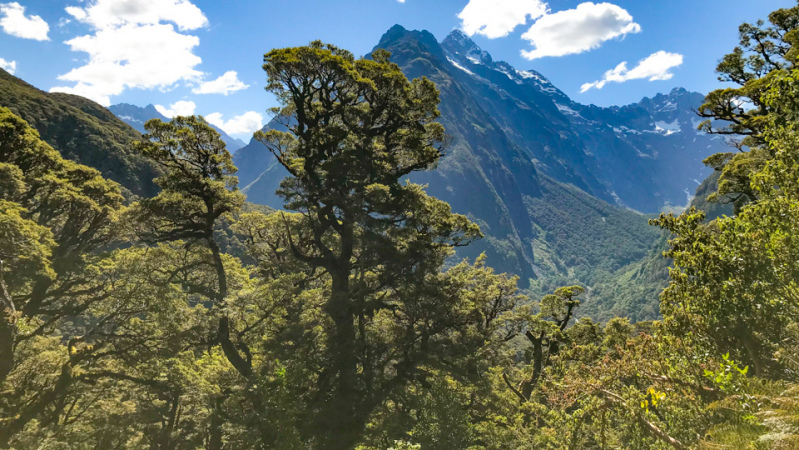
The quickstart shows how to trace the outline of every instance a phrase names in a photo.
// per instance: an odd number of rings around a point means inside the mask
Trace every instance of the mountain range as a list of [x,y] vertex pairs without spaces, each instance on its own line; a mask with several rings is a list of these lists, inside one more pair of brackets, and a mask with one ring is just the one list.
[[[145,133],[144,125],[148,120],[155,119],[159,119],[163,121],[171,120],[159,112],[154,105],[150,104],[144,107],[140,107],[135,105],[124,103],[111,105],[108,109],[120,119],[141,133]],[[236,138],[231,137],[220,128],[212,124],[210,124],[221,136],[222,141],[225,142],[227,149],[232,153],[246,145],[244,142]]]
[[[503,61],[496,61],[460,31],[453,31],[441,43],[428,31],[412,31],[396,25],[385,34],[375,48],[387,49],[408,78],[426,77],[434,81],[440,90],[440,120],[451,140],[437,169],[412,176],[412,180],[426,185],[429,193],[450,203],[455,211],[467,215],[480,226],[486,238],[458,254],[469,258],[485,251],[490,265],[501,271],[517,274],[534,292],[544,292],[560,283],[573,282],[596,288],[593,302],[605,314],[634,312],[638,319],[656,317],[657,290],[661,287],[640,266],[646,256],[660,251],[656,243],[660,235],[646,223],[651,214],[684,207],[710,171],[700,162],[707,156],[728,149],[723,139],[697,131],[699,119],[694,112],[705,96],[679,88],[627,106],[605,108],[577,103],[535,70],[518,70]],[[283,203],[274,193],[286,173],[263,145],[253,140],[234,155],[241,186],[251,202],[281,208]],[[628,299],[610,286],[623,278],[627,286],[639,284]],[[265,128],[280,126],[273,122]]]

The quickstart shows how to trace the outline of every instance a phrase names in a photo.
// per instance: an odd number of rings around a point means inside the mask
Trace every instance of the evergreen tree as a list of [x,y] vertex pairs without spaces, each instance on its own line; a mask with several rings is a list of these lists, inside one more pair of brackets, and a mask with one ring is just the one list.
[[[119,185],[102,178],[97,170],[65,160],[52,148],[40,140],[38,134],[28,124],[5,108],[0,108],[0,170],[5,176],[0,187],[0,209],[0,258],[3,262],[0,272],[0,296],[4,305],[0,314],[0,386],[11,394],[4,398],[0,428],[0,446],[4,446],[31,421],[58,408],[76,380],[74,372],[78,366],[92,365],[96,359],[92,351],[77,351],[94,338],[90,332],[77,332],[75,325],[94,306],[108,298],[112,289],[106,277],[96,269],[103,255],[118,238],[117,220],[123,201]],[[64,350],[68,357],[54,360],[53,373],[43,370],[35,376],[21,379],[10,376],[18,366],[24,367],[31,362],[19,355],[28,355],[31,348],[46,345],[48,351]],[[51,337],[76,331],[61,343]]]
[[745,23],[739,27],[740,45],[722,59],[716,69],[720,81],[734,83],[737,87],[718,89],[709,93],[697,113],[707,119],[698,126],[703,131],[728,136],[739,152],[718,153],[706,159],[705,164],[721,173],[718,184],[718,191],[708,198],[712,201],[733,202],[737,213],[745,202],[756,200],[757,194],[751,187],[750,174],[762,168],[769,156],[763,149],[765,128],[769,122],[768,116],[776,110],[766,102],[763,96],[770,89],[772,81],[794,68],[798,55],[795,47],[799,40],[799,7],[778,9],[769,15],[769,23],[759,20],[755,24]]
[[[319,409],[313,432],[320,448],[353,448],[373,409],[396,389],[426,376],[421,364],[436,360],[434,339],[469,324],[450,321],[457,305],[448,294],[430,289],[452,247],[465,245],[480,235],[478,228],[462,216],[451,213],[448,204],[427,196],[421,186],[404,181],[408,173],[433,167],[442,155],[443,127],[435,121],[439,94],[432,82],[425,79],[407,80],[385,51],[376,51],[370,59],[355,59],[350,52],[315,41],[311,46],[273,50],[264,56],[269,89],[284,105],[277,112],[289,130],[258,132],[255,137],[267,146],[291,175],[281,183],[280,193],[288,209],[300,213],[298,220],[307,233],[287,236],[293,257],[322,270],[330,279],[323,309],[333,323],[327,342],[327,356],[319,383],[321,398],[311,408]],[[387,315],[396,317],[395,327],[405,328],[392,343],[378,337],[386,332],[375,326]]]
[[[220,135],[200,117],[178,117],[169,122],[153,119],[145,124],[147,141],[141,143],[140,152],[154,160],[166,173],[155,181],[163,189],[156,197],[143,200],[133,208],[134,222],[140,225],[139,235],[146,242],[185,241],[187,245],[201,244],[207,247],[211,253],[213,267],[216,273],[216,283],[210,296],[217,308],[222,308],[229,294],[227,276],[220,247],[215,237],[215,231],[221,220],[239,211],[245,198],[237,189],[236,169]],[[232,365],[246,378],[252,374],[251,362],[241,352],[230,338],[230,318],[222,312],[216,338]]]

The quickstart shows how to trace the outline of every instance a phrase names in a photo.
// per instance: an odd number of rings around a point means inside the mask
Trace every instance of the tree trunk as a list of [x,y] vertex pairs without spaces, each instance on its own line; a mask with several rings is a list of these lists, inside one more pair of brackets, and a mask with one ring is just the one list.
[[537,383],[543,369],[543,361],[544,357],[543,352],[543,332],[539,337],[535,337],[529,330],[526,335],[526,336],[533,346],[533,356],[532,354],[533,371],[528,379],[523,382],[520,388],[522,395],[528,400],[530,399],[533,389]]
[[224,422],[217,408],[212,413],[210,422],[209,439],[207,447],[210,450],[222,450],[224,445],[223,438],[223,424]]
[[[22,312],[25,317],[31,317],[40,313],[40,309],[50,289],[53,284],[53,280],[44,276],[39,276],[35,278],[31,292],[30,298],[22,308]],[[58,271],[55,274],[60,275]]]
[[333,370],[337,376],[331,396],[323,409],[316,431],[320,448],[336,450],[352,449],[357,443],[365,424],[368,413],[361,412],[362,400],[359,396],[357,386],[357,370],[356,337],[353,312],[349,289],[349,270],[338,270],[331,273],[332,281],[331,296],[325,308],[334,322],[334,330],[329,342]]
[[173,448],[171,442],[172,434],[176,425],[180,401],[180,394],[175,393],[171,403],[168,421],[163,428],[159,442],[158,449],[168,449]]
[[[232,341],[230,335],[231,321],[225,314],[220,318],[217,330],[217,338],[225,355],[228,360],[243,377],[249,379],[252,374],[252,370],[250,361],[241,356],[240,352]],[[213,255],[215,269],[217,273],[218,287],[216,302],[218,307],[222,307],[228,292],[226,272],[223,263],[219,247],[211,235],[208,239],[208,243]]]
[[16,335],[16,311],[14,302],[9,293],[2,277],[3,264],[0,260],[0,386],[1,388],[6,378],[14,366],[14,343]]
[[749,365],[753,370],[754,375],[758,377],[764,377],[764,369],[760,352],[758,352],[750,336],[746,331],[742,331],[739,335],[743,337],[744,348],[748,356],[750,361]]
[[7,448],[11,438],[18,433],[32,420],[38,416],[50,405],[61,397],[68,389],[72,383],[72,366],[70,362],[63,366],[58,380],[53,388],[43,393],[38,400],[20,412],[16,418],[6,423],[0,430],[0,448]]
[[16,327],[14,323],[13,311],[3,307],[0,311],[0,386],[2,386],[9,373],[13,370],[14,364],[14,342],[16,334]]

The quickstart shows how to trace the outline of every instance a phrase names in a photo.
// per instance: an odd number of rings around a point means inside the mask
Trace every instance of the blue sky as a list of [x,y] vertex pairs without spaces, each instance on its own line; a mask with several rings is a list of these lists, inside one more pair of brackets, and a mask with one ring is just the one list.
[[165,113],[200,113],[230,133],[247,141],[252,129],[269,119],[266,111],[275,101],[263,89],[265,82],[261,64],[263,54],[274,47],[303,45],[317,38],[351,50],[356,56],[368,53],[388,28],[397,23],[409,29],[428,29],[441,41],[452,29],[461,28],[497,60],[506,60],[520,70],[536,69],[578,102],[605,106],[631,103],[678,86],[705,93],[721,86],[713,72],[718,59],[737,44],[737,26],[742,22],[765,18],[771,10],[797,5],[792,0],[616,0],[596,3],[567,0],[342,0],[338,1],[306,0],[0,0],[0,66],[12,69],[17,76],[42,89],[77,93],[107,104],[124,102],[138,105],[157,104]]

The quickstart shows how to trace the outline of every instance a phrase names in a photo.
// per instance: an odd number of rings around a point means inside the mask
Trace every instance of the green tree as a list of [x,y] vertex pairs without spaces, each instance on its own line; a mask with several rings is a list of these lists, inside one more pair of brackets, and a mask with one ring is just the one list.
[[799,55],[795,47],[799,40],[799,7],[778,9],[769,15],[769,23],[759,20],[755,24],[745,23],[739,27],[740,45],[722,59],[716,69],[720,81],[733,83],[738,86],[714,90],[708,94],[704,104],[697,110],[700,116],[708,119],[700,124],[700,129],[712,133],[741,138],[735,145],[739,151],[713,155],[705,160],[705,164],[721,173],[717,191],[708,198],[713,201],[733,202],[737,213],[743,204],[756,199],[758,194],[751,186],[750,174],[762,168],[770,155],[762,147],[765,142],[763,133],[769,122],[769,115],[775,112],[774,106],[767,103],[763,97],[770,88],[772,81],[794,68]]
[[[276,112],[289,130],[258,132],[255,137],[267,146],[291,175],[282,182],[279,192],[289,210],[297,211],[300,226],[308,232],[288,235],[288,246],[295,258],[324,272],[329,279],[323,310],[333,323],[326,343],[327,355],[319,382],[319,399],[309,406],[317,411],[311,432],[320,448],[352,448],[357,441],[370,414],[394,390],[425,377],[421,365],[438,357],[433,342],[461,325],[446,320],[456,305],[448,294],[433,289],[444,261],[453,247],[464,245],[480,236],[478,228],[463,216],[452,214],[448,204],[427,196],[421,186],[403,181],[409,173],[433,167],[442,155],[443,127],[437,123],[438,90],[426,79],[407,80],[385,51],[376,51],[370,59],[355,59],[350,52],[315,41],[311,46],[273,50],[264,56],[268,87],[283,104]],[[377,326],[388,317],[397,317],[394,321],[396,342],[385,342],[385,326]]]
[[514,387],[506,376],[505,379],[507,384],[523,403],[531,400],[531,396],[542,375],[544,369],[549,363],[551,357],[556,356],[566,338],[565,332],[574,317],[575,312],[580,303],[577,298],[586,291],[580,286],[570,286],[557,289],[554,293],[544,297],[538,306],[539,310],[537,314],[530,314],[528,308],[520,309],[517,313],[526,338],[531,346],[529,350],[531,365],[531,369],[528,375],[524,377],[518,387]]
[[762,95],[763,103],[773,113],[765,117],[769,122],[762,135],[765,143],[761,150],[768,156],[763,167],[749,174],[751,188],[757,195],[758,200],[741,208],[736,217],[720,219],[710,226],[702,225],[703,214],[692,210],[678,217],[664,215],[653,222],[676,235],[667,254],[674,259],[676,268],[672,272],[672,282],[663,295],[662,308],[667,321],[685,331],[691,331],[698,341],[711,346],[718,354],[730,352],[734,360],[750,365],[758,375],[780,377],[780,367],[774,356],[787,338],[790,324],[797,322],[799,268],[796,264],[799,231],[795,220],[799,198],[797,186],[797,142],[796,127],[797,71],[791,71],[771,77],[768,90]]
[[79,317],[95,304],[107,298],[110,287],[105,278],[93,268],[119,236],[115,224],[123,202],[119,185],[102,178],[97,170],[62,159],[58,153],[39,139],[38,134],[24,121],[5,108],[0,108],[0,171],[6,176],[0,185],[2,200],[0,258],[4,260],[0,275],[0,288],[3,303],[0,315],[0,333],[4,338],[0,344],[0,384],[4,391],[10,386],[12,394],[5,397],[0,424],[0,446],[4,446],[31,421],[56,406],[74,382],[73,368],[92,359],[85,353],[71,352],[55,370],[54,376],[44,370],[32,379],[31,390],[8,381],[16,368],[25,362],[17,357],[37,341],[45,340],[64,349],[73,348],[87,337],[80,333],[62,343],[48,338],[58,333],[69,333]]
[[[176,117],[170,123],[154,119],[145,124],[147,140],[140,143],[139,150],[159,165],[166,174],[155,180],[162,190],[156,197],[142,200],[132,208],[133,221],[139,226],[137,232],[141,239],[149,243],[176,241],[184,241],[189,245],[202,244],[210,250],[216,280],[209,297],[217,308],[223,308],[229,293],[226,271],[220,247],[215,237],[215,232],[221,221],[239,211],[245,197],[237,190],[236,168],[218,133],[200,117]],[[247,379],[252,373],[251,361],[247,359],[247,349],[240,350],[231,339],[230,317],[221,313],[216,337],[230,363]]]
[[[159,195],[139,202],[131,208],[132,221],[137,227],[137,235],[146,243],[169,242],[182,242],[188,247],[199,247],[207,251],[207,259],[197,263],[212,268],[215,276],[195,284],[183,285],[190,293],[199,294],[210,303],[210,314],[217,318],[217,325],[203,340],[210,345],[218,344],[227,360],[245,381],[246,399],[252,406],[262,441],[268,443],[271,438],[270,424],[262,422],[265,407],[259,393],[252,388],[258,383],[253,364],[253,352],[244,335],[254,328],[245,324],[238,327],[232,316],[233,304],[239,293],[230,289],[230,272],[239,262],[235,257],[224,255],[220,243],[220,227],[231,222],[244,203],[244,197],[237,188],[236,168],[218,133],[200,117],[178,117],[167,123],[155,119],[144,125],[148,132],[139,149],[158,164],[165,174],[155,181],[163,189]],[[222,394],[218,399],[211,422],[212,433],[209,446],[214,449],[223,447],[224,431],[223,405],[230,395]]]

